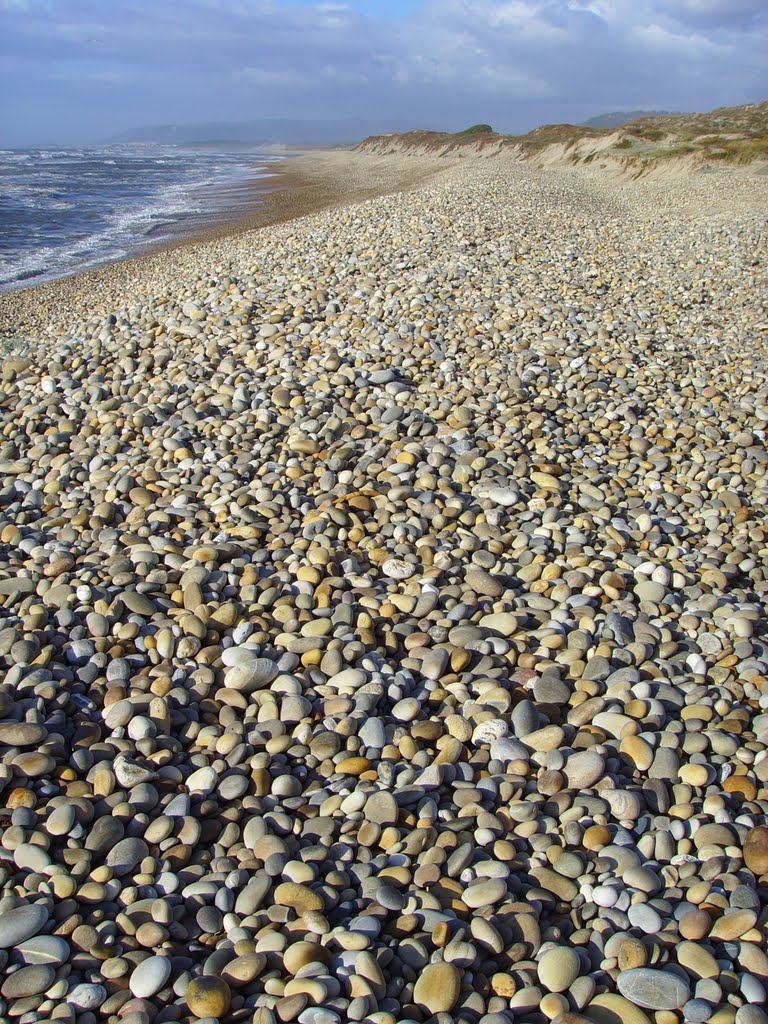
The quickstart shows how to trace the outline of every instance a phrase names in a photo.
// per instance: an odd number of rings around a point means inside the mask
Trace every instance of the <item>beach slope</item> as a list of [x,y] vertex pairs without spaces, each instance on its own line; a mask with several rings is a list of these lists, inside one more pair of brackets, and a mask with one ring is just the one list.
[[763,1020],[768,849],[768,591],[765,180],[721,172],[634,182],[574,169],[539,170],[512,160],[423,161],[340,153],[305,158],[300,187],[249,228],[1,299],[8,344],[0,386],[0,1012],[12,1019],[291,1021],[458,1021],[506,1024]]

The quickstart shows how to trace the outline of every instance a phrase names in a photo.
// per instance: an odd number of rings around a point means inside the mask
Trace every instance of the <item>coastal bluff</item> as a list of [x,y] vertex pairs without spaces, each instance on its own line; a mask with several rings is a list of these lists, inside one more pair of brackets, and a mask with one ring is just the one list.
[[768,174],[768,102],[721,108],[702,114],[670,114],[641,116],[617,127],[601,128],[593,125],[553,124],[543,125],[523,135],[499,134],[486,124],[478,124],[454,133],[421,130],[369,137],[356,146],[357,152],[387,156],[436,156],[444,159],[491,158],[502,156],[541,168],[578,166],[634,179],[644,176],[685,176],[725,167],[756,175]]

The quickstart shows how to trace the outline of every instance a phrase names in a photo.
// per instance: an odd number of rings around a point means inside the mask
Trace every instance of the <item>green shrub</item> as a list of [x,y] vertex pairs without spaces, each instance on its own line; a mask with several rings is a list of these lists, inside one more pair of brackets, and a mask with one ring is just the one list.
[[650,141],[657,141],[663,138],[664,133],[661,129],[653,127],[649,125],[643,125],[641,124],[632,130],[639,136]]
[[480,123],[469,127],[455,134],[466,136],[464,135],[484,134],[493,134],[493,128],[488,124]]

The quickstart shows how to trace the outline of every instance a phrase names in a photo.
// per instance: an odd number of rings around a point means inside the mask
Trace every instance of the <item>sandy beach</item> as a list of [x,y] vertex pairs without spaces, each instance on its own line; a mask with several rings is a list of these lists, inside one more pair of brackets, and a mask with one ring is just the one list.
[[768,888],[768,291],[765,278],[768,177],[724,170],[638,179],[495,159],[448,159],[332,152],[309,154],[281,166],[279,185],[247,220],[166,250],[0,298],[0,334],[8,340],[0,388],[0,1017],[25,1022],[392,1024],[766,1024]]

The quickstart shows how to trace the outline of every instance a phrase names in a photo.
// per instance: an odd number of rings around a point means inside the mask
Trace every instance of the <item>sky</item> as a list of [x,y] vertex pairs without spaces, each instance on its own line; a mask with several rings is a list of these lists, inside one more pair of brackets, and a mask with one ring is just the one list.
[[267,117],[391,120],[404,129],[416,127],[457,130],[482,120],[500,131],[523,132],[546,122],[580,121],[606,111],[642,109],[699,110],[768,99],[768,0],[350,0],[336,3],[305,0],[0,0],[0,146],[83,144],[102,141],[139,125],[248,120]]

